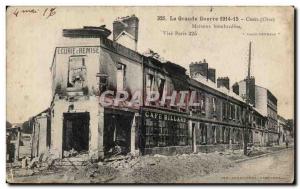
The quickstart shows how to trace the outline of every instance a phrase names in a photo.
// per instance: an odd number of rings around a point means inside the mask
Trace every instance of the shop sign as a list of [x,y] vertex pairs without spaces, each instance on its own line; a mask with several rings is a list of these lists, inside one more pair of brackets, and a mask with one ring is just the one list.
[[100,48],[98,47],[58,47],[56,51],[57,51],[57,54],[67,54],[78,55],[95,54],[99,54],[100,52]]
[[159,120],[164,121],[169,121],[180,122],[184,123],[186,122],[186,118],[185,117],[172,114],[165,113],[161,113],[155,112],[145,111],[144,114],[145,118],[150,118]]

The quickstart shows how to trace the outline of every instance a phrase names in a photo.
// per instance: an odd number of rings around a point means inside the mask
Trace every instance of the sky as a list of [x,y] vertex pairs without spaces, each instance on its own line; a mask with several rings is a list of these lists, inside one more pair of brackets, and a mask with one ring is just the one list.
[[[230,85],[245,78],[247,70],[249,41],[252,41],[252,50],[251,75],[255,77],[257,85],[267,88],[278,98],[278,114],[286,118],[293,118],[294,102],[294,84],[293,11],[291,7],[172,7],[56,7],[52,16],[48,17],[51,7],[10,7],[7,11],[7,61],[6,65],[7,77],[7,120],[13,123],[26,121],[30,117],[35,115],[49,107],[51,100],[51,84],[50,69],[55,47],[61,43],[62,37],[62,29],[69,28],[80,28],[84,26],[99,26],[105,24],[107,28],[112,30],[112,22],[118,17],[135,14],[139,19],[139,28],[138,51],[142,53],[150,48],[161,55],[165,59],[178,64],[188,69],[189,63],[206,59],[210,67],[215,68],[217,77],[226,76],[230,77]],[[239,21],[200,21],[200,17],[204,18],[219,18],[224,16],[232,18],[236,17]],[[214,28],[214,24],[219,25],[236,25],[241,28],[226,29]],[[178,17],[197,17],[198,21],[189,21],[179,20]],[[181,36],[175,35],[175,32],[180,33],[198,32],[196,36],[185,35]],[[192,24],[209,25],[212,28],[192,28]],[[253,21],[254,19],[268,18],[269,21]],[[257,33],[271,33],[271,36],[259,35]],[[158,16],[164,16],[166,20],[158,20]],[[178,20],[170,22],[170,16]],[[171,32],[173,35],[164,35]]]

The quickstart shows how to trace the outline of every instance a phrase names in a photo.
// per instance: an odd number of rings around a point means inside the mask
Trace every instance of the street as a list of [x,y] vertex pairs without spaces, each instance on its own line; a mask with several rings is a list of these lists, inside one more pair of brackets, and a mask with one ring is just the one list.
[[[43,167],[31,169],[7,169],[7,178],[9,182],[18,183],[51,183],[145,183],[291,183],[293,180],[294,153],[293,148],[276,147],[263,150],[266,153],[273,153],[268,155],[251,159],[243,155],[242,151],[236,151],[234,154],[230,151],[210,153],[185,154],[173,156],[166,156],[160,155],[148,156],[150,155],[136,157],[128,156],[118,160],[108,162],[88,163],[81,166],[72,164],[61,166],[58,161],[55,166],[50,169]],[[238,164],[236,160],[240,161]]]
[[180,181],[178,182],[191,183],[289,183],[293,182],[294,174],[293,170],[294,164],[294,151],[291,147],[290,149],[285,150],[263,157],[246,161],[241,162],[230,168],[217,173],[210,174],[206,176],[202,177],[194,177],[190,179],[184,179],[184,181]]

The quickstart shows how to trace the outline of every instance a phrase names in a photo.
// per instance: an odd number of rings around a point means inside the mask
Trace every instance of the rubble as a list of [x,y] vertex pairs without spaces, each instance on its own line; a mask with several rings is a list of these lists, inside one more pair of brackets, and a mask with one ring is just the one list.
[[155,154],[154,157],[158,157],[167,158],[167,156],[158,154]]
[[78,152],[72,148],[70,151],[64,151],[63,153],[64,157],[72,157],[78,155]]
[[[209,154],[200,153],[196,154],[185,154],[173,156],[156,155],[152,156],[142,156],[132,160],[127,163],[134,161],[133,165],[131,170],[126,170],[124,174],[112,181],[113,182],[146,183],[170,183],[175,181],[186,176],[197,175],[203,175],[231,166],[231,161],[225,158],[214,154]],[[123,172],[121,168],[127,167],[125,163],[125,166],[123,161],[117,168]]]
[[23,157],[21,161],[22,163],[21,164],[21,168],[27,168],[28,164],[29,164],[30,158],[28,157]]
[[[234,150],[228,149],[223,152],[206,153],[178,154],[174,156],[168,156],[156,154],[154,155],[135,156],[129,153],[126,155],[118,155],[110,158],[106,158],[105,161],[95,162],[88,159],[85,161],[75,162],[79,160],[86,159],[86,155],[82,154],[79,154],[75,157],[66,158],[62,159],[58,159],[46,153],[27,162],[28,166],[24,169],[15,167],[11,168],[9,166],[7,173],[8,174],[7,178],[20,179],[33,178],[44,182],[63,183],[105,183],[109,182],[116,183],[170,183],[179,182],[185,179],[192,178],[195,176],[202,176],[222,170],[233,166],[235,160],[249,158],[243,154],[243,150]],[[251,155],[255,156],[255,155],[279,150],[285,148],[273,147],[253,147]],[[69,162],[69,164],[62,164],[63,161]],[[22,160],[24,165],[26,160]]]
[[36,168],[34,167],[39,167],[38,163],[39,165],[39,159],[40,158],[36,157],[35,158],[34,157],[28,165],[28,168],[31,169]]

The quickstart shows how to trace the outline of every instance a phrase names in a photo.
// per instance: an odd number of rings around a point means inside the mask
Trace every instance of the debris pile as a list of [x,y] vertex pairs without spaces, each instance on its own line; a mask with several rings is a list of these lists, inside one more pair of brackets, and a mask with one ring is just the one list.
[[72,149],[68,151],[64,151],[63,153],[64,157],[68,158],[69,157],[73,157],[79,154],[78,153],[75,149],[72,148]]
[[[124,169],[121,176],[116,178],[113,182],[146,183],[173,183],[184,178],[188,176],[191,177],[197,175],[205,175],[219,170],[225,168],[232,166],[231,161],[221,156],[214,154],[199,153],[197,154],[185,154],[173,156],[166,156],[160,155],[148,156],[148,155],[139,157],[133,159],[133,163],[122,160],[118,168]],[[131,165],[131,169],[125,169]],[[114,164],[119,164],[115,162]]]

